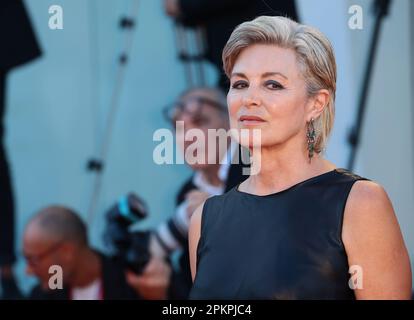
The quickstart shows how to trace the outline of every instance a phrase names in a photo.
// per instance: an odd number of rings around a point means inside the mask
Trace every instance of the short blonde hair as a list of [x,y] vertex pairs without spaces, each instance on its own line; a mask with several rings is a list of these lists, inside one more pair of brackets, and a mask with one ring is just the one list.
[[239,54],[246,48],[255,44],[269,44],[278,46],[284,48],[294,50],[298,61],[302,76],[306,83],[309,97],[315,94],[322,89],[327,89],[330,94],[329,101],[321,115],[314,122],[316,134],[315,145],[315,151],[319,153],[325,149],[328,138],[333,126],[335,109],[336,79],[336,65],[333,48],[329,40],[318,30],[312,27],[300,24],[288,18],[283,17],[261,16],[251,21],[243,23],[236,28],[231,35],[223,51],[222,55],[224,71],[229,78]]

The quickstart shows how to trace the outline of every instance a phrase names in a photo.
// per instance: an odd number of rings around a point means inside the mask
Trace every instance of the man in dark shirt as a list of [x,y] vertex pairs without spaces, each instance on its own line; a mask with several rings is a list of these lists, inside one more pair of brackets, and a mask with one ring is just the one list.
[[[187,299],[192,284],[188,251],[188,224],[193,211],[210,196],[221,194],[228,191],[236,185],[246,179],[248,175],[243,175],[243,165],[238,144],[232,145],[229,140],[226,145],[220,145],[212,154],[207,145],[212,141],[207,141],[204,146],[206,150],[200,151],[204,158],[217,158],[216,162],[193,163],[189,165],[195,173],[181,187],[176,198],[176,211],[168,220],[163,223],[153,232],[154,236],[151,240],[150,250],[152,257],[143,274],[138,276],[128,272],[127,281],[146,299]],[[229,124],[226,97],[220,89],[200,87],[191,89],[181,94],[177,102],[172,104],[167,111],[171,124],[174,128],[179,120],[184,124],[184,135],[192,129],[199,129],[207,138],[209,130],[224,130],[228,134]],[[178,266],[174,266],[173,270],[161,259],[181,250]],[[193,141],[186,141],[180,147],[185,154]],[[218,159],[219,154],[225,154],[225,159]]]
[[[127,285],[123,268],[114,261],[88,246],[86,226],[77,214],[68,208],[57,206],[51,206],[42,210],[32,218],[25,230],[23,244],[23,250],[27,265],[27,273],[38,278],[40,283],[31,291],[30,299],[71,300],[97,300],[134,299],[139,298],[134,290]],[[59,280],[62,285],[59,288]]]

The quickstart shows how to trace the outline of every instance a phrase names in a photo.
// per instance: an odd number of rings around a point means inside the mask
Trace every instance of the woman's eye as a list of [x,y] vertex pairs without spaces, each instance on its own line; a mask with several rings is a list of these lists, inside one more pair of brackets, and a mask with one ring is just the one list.
[[248,86],[246,82],[244,81],[238,81],[236,82],[232,85],[233,90],[234,89],[239,89],[246,88]]
[[267,82],[266,83],[266,87],[267,87],[273,90],[280,90],[284,88],[281,84],[275,81],[269,81]]

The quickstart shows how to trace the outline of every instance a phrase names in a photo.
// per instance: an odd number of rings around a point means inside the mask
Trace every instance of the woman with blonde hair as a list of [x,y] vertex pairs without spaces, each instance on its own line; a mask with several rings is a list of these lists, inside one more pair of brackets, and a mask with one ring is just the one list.
[[190,298],[198,299],[405,299],[411,296],[411,271],[408,255],[392,205],[382,186],[345,169],[338,168],[322,156],[333,126],[336,85],[336,64],[332,47],[328,39],[316,29],[293,21],[287,18],[262,16],[252,21],[243,23],[234,30],[223,51],[224,69],[231,83],[227,98],[231,127],[235,130],[261,130],[260,145],[238,141],[254,153],[260,151],[260,171],[225,194],[210,198],[196,210],[192,217],[189,234],[189,246],[193,285]]

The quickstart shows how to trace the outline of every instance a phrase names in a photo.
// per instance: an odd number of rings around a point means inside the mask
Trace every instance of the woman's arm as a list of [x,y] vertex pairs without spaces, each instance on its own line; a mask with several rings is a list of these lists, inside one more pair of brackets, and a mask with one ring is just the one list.
[[204,203],[195,210],[191,217],[189,229],[189,237],[188,235],[189,243],[189,248],[190,264],[192,279],[194,281],[196,273],[197,255],[197,248],[200,236],[201,228],[201,222],[202,214]]
[[382,186],[370,181],[357,181],[351,190],[345,209],[342,233],[342,238],[348,257],[349,267],[356,266],[355,270],[362,273],[354,277],[361,280],[362,288],[355,287],[355,294],[357,299],[411,299],[411,270],[409,258],[399,226],[391,202]]

